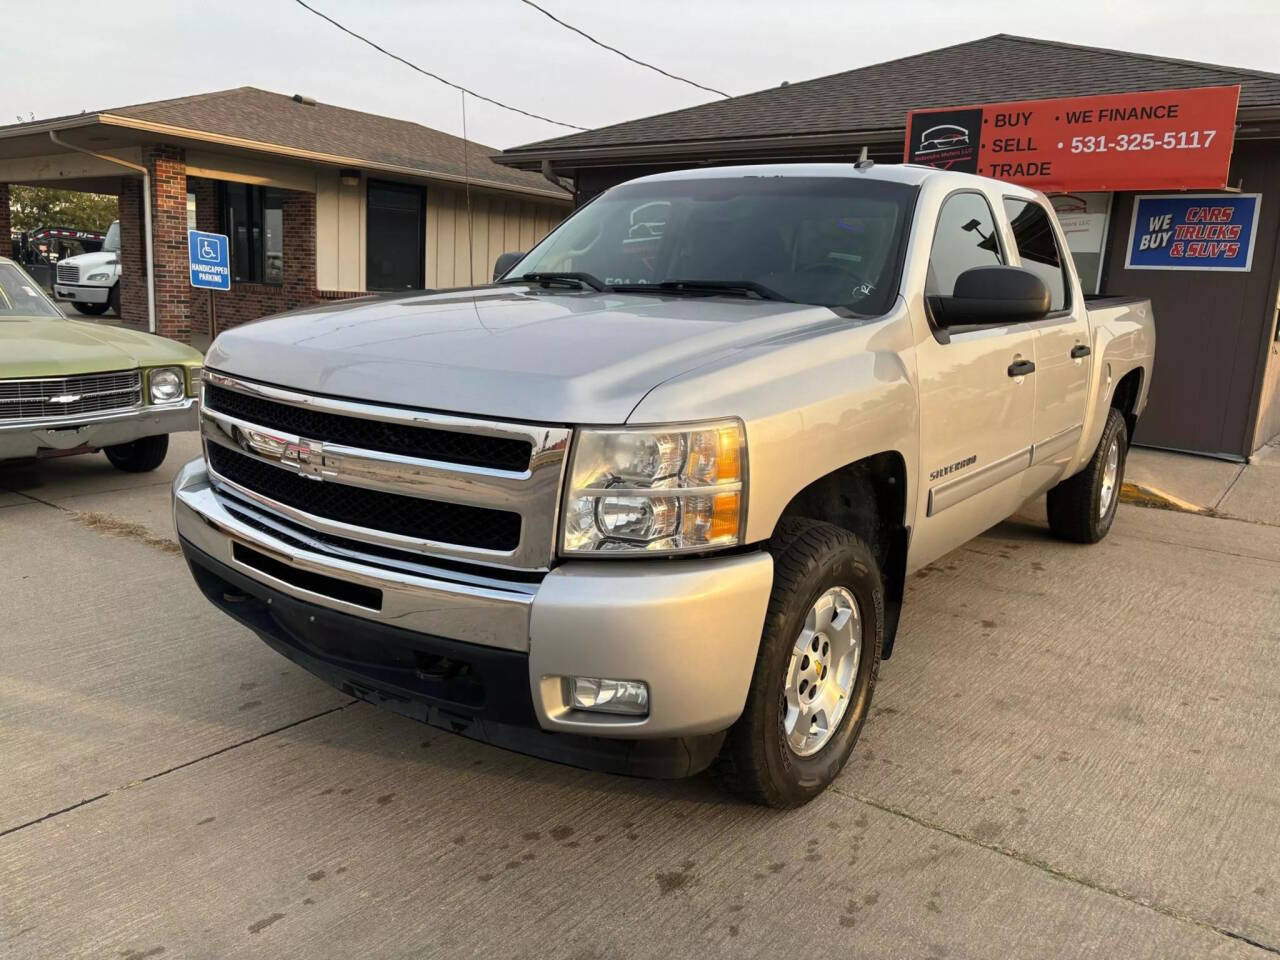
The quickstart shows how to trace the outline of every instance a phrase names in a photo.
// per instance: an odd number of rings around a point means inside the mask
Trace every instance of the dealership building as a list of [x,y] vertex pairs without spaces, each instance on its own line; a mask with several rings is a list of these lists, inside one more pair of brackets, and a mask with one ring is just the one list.
[[[990,150],[1025,148],[1017,130],[995,131],[982,105],[1036,106],[1027,102],[1102,97],[1113,117],[1130,117],[1127,137],[1052,138],[1063,151],[1051,194],[1087,294],[1150,296],[1156,315],[1158,343],[1150,400],[1135,441],[1150,446],[1243,460],[1280,432],[1280,340],[1280,74],[1001,35],[854,70],[514,148],[495,158],[508,168],[573,180],[577,204],[614,185],[644,174],[698,166],[780,162],[854,162],[863,152],[878,163],[903,161],[911,111],[940,111],[912,127],[912,158],[918,162],[959,155],[968,142],[982,165],[967,168],[1038,186],[1035,163],[997,165]],[[1211,183],[1191,171],[1187,159],[1213,153],[1220,164]],[[1194,110],[1207,103],[1199,115],[1222,120],[1188,129]],[[1178,98],[1141,96],[1148,91],[1180,91]],[[974,117],[978,127],[965,128],[965,116]],[[1067,120],[1060,111],[1044,122]]]
[[[121,230],[120,314],[124,323],[180,340],[202,340],[231,325],[300,306],[381,291],[457,286],[487,280],[499,252],[531,246],[572,208],[568,191],[540,175],[494,164],[492,149],[413,123],[247,87],[0,127],[0,237],[9,237],[11,185],[45,186],[118,196]],[[190,287],[187,231],[196,229],[229,237],[230,290],[215,293]]]

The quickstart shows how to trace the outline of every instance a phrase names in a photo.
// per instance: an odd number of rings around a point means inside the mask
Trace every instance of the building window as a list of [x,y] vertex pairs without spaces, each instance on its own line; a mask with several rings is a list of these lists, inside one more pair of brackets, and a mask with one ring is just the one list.
[[238,282],[249,282],[279,284],[283,282],[283,228],[282,199],[279,190],[253,185],[223,182],[219,184],[221,220],[221,230],[229,237],[232,279]]
[[1040,204],[1020,199],[1005,197],[1004,207],[1012,229],[1015,244],[1023,267],[1035,274],[1044,282],[1050,294],[1050,314],[1067,309],[1069,302],[1066,271],[1049,215]]

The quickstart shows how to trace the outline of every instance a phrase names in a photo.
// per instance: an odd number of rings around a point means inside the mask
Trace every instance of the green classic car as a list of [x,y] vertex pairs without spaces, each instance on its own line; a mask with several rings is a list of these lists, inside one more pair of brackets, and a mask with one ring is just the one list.
[[103,451],[114,466],[129,473],[155,470],[166,458],[169,432],[197,429],[202,356],[191,347],[141,332],[67,318],[14,261],[0,257],[0,462]]

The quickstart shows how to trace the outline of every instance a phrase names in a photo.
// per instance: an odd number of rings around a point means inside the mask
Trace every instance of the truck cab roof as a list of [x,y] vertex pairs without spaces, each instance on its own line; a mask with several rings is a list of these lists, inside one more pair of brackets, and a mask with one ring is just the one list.
[[1001,193],[1030,198],[1039,195],[1037,191],[1008,182],[983,176],[918,164],[899,163],[885,164],[875,163],[860,167],[850,163],[789,163],[708,167],[658,173],[628,181],[628,184],[740,178],[769,178],[773,177],[865,179],[919,186],[929,182],[942,182],[953,190],[968,187],[989,190],[998,188]]

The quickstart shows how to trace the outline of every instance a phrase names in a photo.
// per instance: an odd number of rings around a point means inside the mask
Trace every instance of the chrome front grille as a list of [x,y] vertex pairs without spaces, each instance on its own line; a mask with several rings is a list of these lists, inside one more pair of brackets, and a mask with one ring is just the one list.
[[141,403],[141,374],[139,370],[49,378],[0,380],[0,422],[52,420],[63,421],[90,414],[94,415],[137,408]]
[[79,283],[80,275],[79,265],[71,263],[59,263],[56,268],[56,275],[58,283],[66,283],[75,284]]
[[317,396],[242,380],[205,370],[201,411],[207,463],[215,484],[318,534],[443,558],[527,570],[545,570],[552,558],[561,479],[570,432],[567,428],[489,421]]

